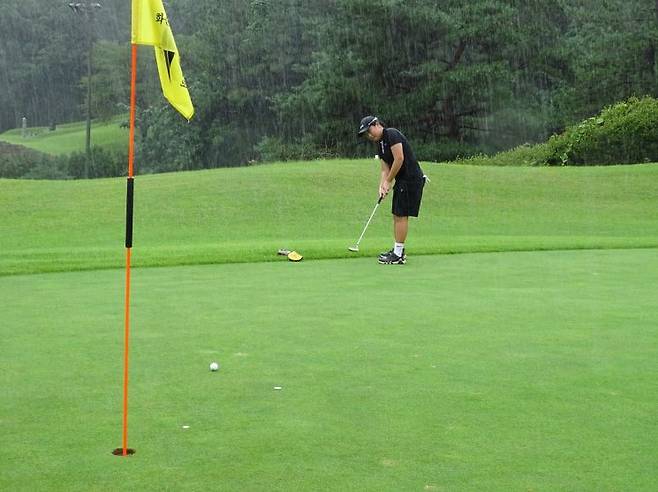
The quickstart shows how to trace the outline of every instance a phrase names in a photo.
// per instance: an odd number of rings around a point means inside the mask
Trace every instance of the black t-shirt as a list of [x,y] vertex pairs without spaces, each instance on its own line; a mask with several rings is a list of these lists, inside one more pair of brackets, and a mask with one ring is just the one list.
[[407,181],[422,179],[423,173],[419,165],[408,141],[404,135],[398,130],[394,128],[384,128],[382,140],[377,144],[378,148],[378,155],[390,168],[394,161],[391,147],[399,143],[402,143],[404,157],[404,161],[396,177],[396,180]]

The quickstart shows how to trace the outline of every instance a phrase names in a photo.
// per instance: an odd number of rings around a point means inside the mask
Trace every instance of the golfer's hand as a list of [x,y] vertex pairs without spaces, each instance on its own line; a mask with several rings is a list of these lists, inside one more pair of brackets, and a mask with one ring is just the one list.
[[386,197],[390,190],[390,184],[388,181],[384,181],[384,182],[380,184],[380,188],[379,191],[380,197]]

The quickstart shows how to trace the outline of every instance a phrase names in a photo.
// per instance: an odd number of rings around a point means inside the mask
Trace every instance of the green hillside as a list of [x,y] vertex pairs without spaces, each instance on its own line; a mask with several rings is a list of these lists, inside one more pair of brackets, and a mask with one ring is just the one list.
[[[373,257],[391,245],[390,197],[375,218],[358,254],[348,253],[376,201],[378,166],[374,160],[329,160],[136,177],[134,265],[175,267],[135,269],[131,289],[130,390],[128,445],[137,451],[130,459],[111,455],[121,444],[125,289],[122,270],[94,271],[124,266],[125,180],[37,181],[0,180],[0,295],[4,301],[0,327],[0,384],[7,389],[7,404],[0,407],[0,420],[6,432],[0,453],[2,490],[271,490],[275,491],[540,490],[655,490],[656,427],[655,422],[658,307],[651,286],[658,273],[658,212],[655,205],[658,164],[581,168],[489,167],[423,164],[432,181],[426,191],[420,219],[412,221],[406,266],[380,266]],[[300,250],[307,260],[293,265],[275,253],[281,246]],[[208,370],[215,360],[221,367],[216,373]]]
[[[378,166],[374,160],[329,160],[157,175],[136,176],[134,262],[138,266],[218,263],[275,260],[277,248],[299,249],[308,259],[348,257],[347,247],[355,242],[377,198]],[[658,164],[581,168],[505,168],[423,164],[432,181],[426,188],[420,219],[411,221],[408,248],[410,254],[550,249],[658,247],[658,213],[654,183],[658,180]],[[0,274],[122,267],[124,254],[125,179],[105,179],[89,181],[24,181],[0,180]],[[391,246],[390,198],[384,202],[363,241],[360,255],[373,255]]]
[[[46,127],[27,128],[27,137],[23,138],[21,129],[15,129],[0,134],[0,140],[14,144],[24,146],[51,155],[65,155],[75,152],[81,152],[85,151],[86,121],[58,125],[55,131],[51,131]],[[91,142],[93,146],[104,147],[113,150],[128,149],[128,130],[119,125],[127,119],[123,117],[117,117],[107,122],[92,121]]]

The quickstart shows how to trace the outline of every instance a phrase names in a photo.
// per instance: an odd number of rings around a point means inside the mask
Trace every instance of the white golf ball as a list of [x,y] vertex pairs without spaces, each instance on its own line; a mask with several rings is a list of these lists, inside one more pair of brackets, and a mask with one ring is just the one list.
[[216,362],[212,362],[209,367],[210,369],[210,371],[217,371],[219,368],[219,364]]

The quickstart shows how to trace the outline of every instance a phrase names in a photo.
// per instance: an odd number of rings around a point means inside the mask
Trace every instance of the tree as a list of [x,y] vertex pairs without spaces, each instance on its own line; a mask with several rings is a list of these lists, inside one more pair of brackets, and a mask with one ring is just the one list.
[[658,95],[657,77],[658,17],[658,4],[644,0],[607,0],[603,1],[585,0],[574,3],[565,0],[561,2],[569,20],[569,27],[562,42],[572,75],[570,79],[565,79],[557,98],[565,116],[565,123],[571,123],[600,112],[601,108],[631,96]]
[[76,27],[70,12],[63,4],[60,9],[38,0],[7,0],[0,17],[0,73],[3,89],[0,93],[0,131],[18,126],[22,117],[26,116],[30,125],[47,125],[59,121],[68,121],[80,117],[78,85],[84,69],[84,51],[71,48],[83,42],[83,34]]
[[191,125],[199,134],[200,145],[190,154],[200,165],[208,167],[238,165],[254,158],[256,144],[266,136],[288,137],[296,126],[291,122],[280,119],[273,109],[273,101],[302,82],[313,51],[318,48],[314,30],[308,27],[315,17],[316,8],[321,12],[326,2],[318,0],[252,0],[247,2],[240,0],[202,0],[192,8],[202,10],[194,36],[183,38],[181,52],[185,53],[183,61],[188,83],[197,111]]

